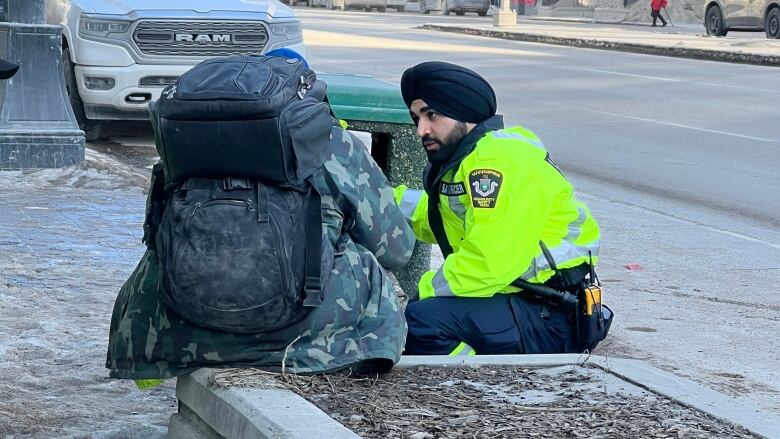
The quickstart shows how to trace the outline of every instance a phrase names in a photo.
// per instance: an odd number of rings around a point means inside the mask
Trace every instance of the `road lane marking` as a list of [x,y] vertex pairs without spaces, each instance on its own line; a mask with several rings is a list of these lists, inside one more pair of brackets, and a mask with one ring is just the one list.
[[585,68],[580,68],[577,70],[582,70],[600,73],[622,76],[635,77],[637,78],[648,79],[671,82],[684,82],[684,80],[672,78],[667,78],[645,75],[633,74],[611,71],[597,69]]
[[586,68],[575,68],[575,70],[582,70],[619,76],[635,77],[637,78],[671,82],[687,82],[695,85],[710,86],[728,88],[740,89],[767,92],[780,92],[778,89],[772,89],[751,87],[727,84],[707,82],[696,80],[691,80],[675,78],[657,77],[658,76],[634,74],[605,70]]
[[766,245],[774,249],[780,250],[780,244],[769,241],[744,234],[723,229],[694,220],[687,219],[672,215],[656,209],[634,204],[624,201],[611,199],[590,193],[577,191],[578,196],[579,194],[584,199],[591,198],[602,202],[621,206],[642,212],[656,215],[664,218],[668,220],[698,227],[720,234],[755,243]]
[[777,139],[766,138],[753,136],[730,132],[699,127],[689,125],[663,121],[647,118],[632,116],[597,110],[590,110],[596,113],[607,115],[620,118],[640,121],[653,123],[680,128],[693,130],[715,134],[723,135],[757,141],[772,143],[780,143]]
[[411,51],[454,53],[467,53],[532,57],[551,57],[551,54],[526,50],[495,47],[486,47],[482,45],[472,45],[452,43],[438,43],[431,41],[419,42],[394,38],[367,36],[360,36],[315,30],[303,30],[304,40],[307,46],[314,47],[326,47],[372,49],[389,49]]

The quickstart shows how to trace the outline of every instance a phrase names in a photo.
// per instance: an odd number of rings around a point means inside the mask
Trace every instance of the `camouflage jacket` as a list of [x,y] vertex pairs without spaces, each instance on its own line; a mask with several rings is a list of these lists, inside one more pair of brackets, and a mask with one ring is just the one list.
[[[110,330],[106,366],[114,378],[145,379],[174,377],[200,367],[224,367],[253,366],[279,370],[283,362],[286,370],[297,373],[327,372],[366,362],[376,362],[388,368],[400,358],[406,335],[406,324],[394,291],[385,273],[385,268],[395,270],[403,266],[411,256],[415,241],[414,235],[396,204],[389,183],[360,140],[347,131],[334,127],[331,136],[331,154],[325,165],[325,171],[331,174],[343,198],[340,208],[321,176],[313,182],[322,192],[323,229],[336,251],[334,266],[325,289],[325,302],[294,325],[274,332],[234,335],[193,326],[162,304],[158,290],[158,264],[156,251],[149,249],[120,291],[115,303]],[[348,234],[342,234],[342,223],[347,216],[354,219],[355,224]]]

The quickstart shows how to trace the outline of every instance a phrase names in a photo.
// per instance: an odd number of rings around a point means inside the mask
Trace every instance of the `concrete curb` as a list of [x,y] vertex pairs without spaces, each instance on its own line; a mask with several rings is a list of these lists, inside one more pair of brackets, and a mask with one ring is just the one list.
[[222,438],[239,439],[290,438],[347,439],[360,438],[356,434],[331,418],[315,406],[293,392],[282,389],[257,389],[227,388],[209,383],[209,375],[215,370],[211,369],[200,369],[192,373],[178,378],[176,392],[180,404],[179,412],[171,417],[168,439],[203,439]]
[[611,41],[587,38],[562,37],[517,31],[504,31],[456,26],[426,24],[419,27],[421,29],[433,30],[511,40],[568,46],[665,56],[713,61],[749,64],[767,66],[780,66],[780,56],[753,54],[720,50],[703,49],[672,46],[658,46],[645,44]]
[[[201,369],[178,379],[176,392],[180,405],[179,412],[171,417],[168,439],[258,438],[360,438],[356,434],[328,416],[318,408],[293,392],[284,389],[224,387],[208,382],[213,369]],[[780,439],[780,417],[743,405],[733,399],[700,385],[666,372],[638,360],[614,359],[591,355],[587,363],[625,381],[694,409],[699,410],[719,419],[744,427],[754,434],[770,439]],[[412,368],[419,366],[448,367],[477,366],[483,365],[540,368],[578,365],[587,357],[574,354],[550,355],[514,355],[459,357],[433,356],[404,356],[397,367]]]

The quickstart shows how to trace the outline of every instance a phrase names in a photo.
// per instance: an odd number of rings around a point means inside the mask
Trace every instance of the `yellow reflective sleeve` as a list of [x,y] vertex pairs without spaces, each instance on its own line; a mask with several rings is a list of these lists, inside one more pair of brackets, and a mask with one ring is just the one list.
[[415,236],[418,240],[435,245],[436,241],[428,222],[428,197],[424,190],[411,189],[404,185],[400,185],[394,188],[394,196],[396,202],[414,231]]
[[430,298],[435,297],[434,288],[432,282],[433,278],[437,271],[429,271],[424,273],[419,282],[418,281],[419,300],[422,300]]
[[393,192],[394,190],[394,196],[396,203],[400,205],[400,203],[404,193],[408,188],[406,185],[399,185],[395,187],[394,186]]
[[[551,209],[552,199],[544,190],[544,183],[535,171],[511,166],[502,167],[493,160],[467,170],[466,177],[471,181],[467,189],[470,198],[466,213],[465,236],[457,251],[445,259],[442,271],[448,288],[452,295],[460,297],[489,297],[504,289],[519,276],[539,251],[539,239]],[[501,183],[490,192],[494,181]],[[485,169],[495,173],[483,172]]]
[[475,356],[476,352],[471,346],[464,342],[461,342],[448,356]]

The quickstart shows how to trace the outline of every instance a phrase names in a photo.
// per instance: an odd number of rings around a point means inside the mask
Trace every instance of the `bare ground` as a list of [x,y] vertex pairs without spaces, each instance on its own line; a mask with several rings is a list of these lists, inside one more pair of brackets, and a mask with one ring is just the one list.
[[714,419],[699,411],[690,409],[621,381],[602,371],[585,367],[563,367],[537,370],[509,367],[481,367],[464,368],[433,368],[395,369],[386,375],[365,377],[277,375],[254,370],[228,370],[216,372],[210,379],[221,386],[256,387],[284,387],[306,398],[335,419],[365,438],[410,438],[414,439],[551,437],[562,438],[755,438],[752,434],[739,427]]

